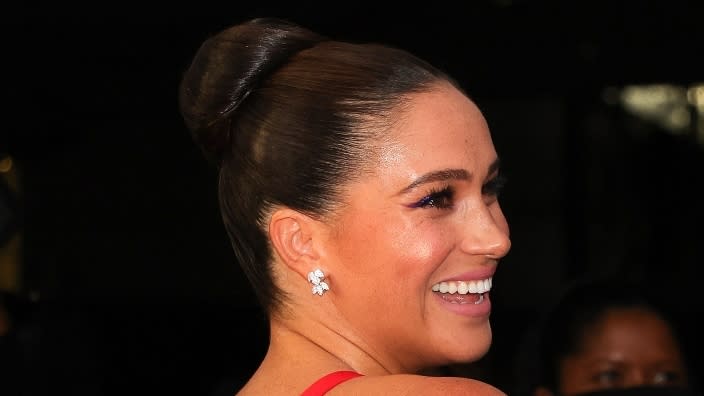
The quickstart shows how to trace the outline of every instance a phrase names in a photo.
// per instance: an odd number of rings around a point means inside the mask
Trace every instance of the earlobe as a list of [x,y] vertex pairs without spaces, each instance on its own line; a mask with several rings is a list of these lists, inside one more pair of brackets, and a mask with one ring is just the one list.
[[270,221],[269,228],[270,239],[275,250],[278,256],[287,266],[300,274],[305,278],[312,267],[316,265],[315,261],[317,260],[318,256],[314,247],[313,219],[306,215],[294,210],[285,208],[276,210],[272,216]]

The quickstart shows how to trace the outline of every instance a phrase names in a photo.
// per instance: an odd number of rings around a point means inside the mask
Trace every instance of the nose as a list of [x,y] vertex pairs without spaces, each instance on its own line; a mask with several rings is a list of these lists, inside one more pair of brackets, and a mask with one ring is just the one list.
[[510,250],[511,244],[508,224],[498,203],[495,203],[489,206],[482,205],[474,210],[468,211],[463,226],[463,237],[461,245],[463,251],[473,255],[483,255],[495,259],[499,259],[505,256]]
[[635,387],[639,386],[648,385],[648,379],[645,372],[639,368],[635,368],[629,371],[624,386],[631,387]]

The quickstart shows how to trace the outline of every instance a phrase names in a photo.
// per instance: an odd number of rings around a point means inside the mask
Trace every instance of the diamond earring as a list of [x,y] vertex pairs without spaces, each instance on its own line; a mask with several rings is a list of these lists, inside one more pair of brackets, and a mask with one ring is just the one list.
[[325,291],[329,290],[329,286],[326,282],[322,281],[325,277],[323,272],[319,269],[315,269],[314,271],[308,273],[308,280],[312,285],[312,293],[322,296]]

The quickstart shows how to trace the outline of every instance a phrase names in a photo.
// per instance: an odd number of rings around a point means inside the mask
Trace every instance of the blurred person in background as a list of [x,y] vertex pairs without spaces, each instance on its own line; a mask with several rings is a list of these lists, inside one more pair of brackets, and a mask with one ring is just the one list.
[[664,294],[659,285],[647,286],[621,279],[592,278],[579,281],[568,288],[541,324],[537,339],[539,370],[527,392],[531,396],[622,395],[698,395],[696,380],[691,377],[689,361],[677,326],[678,322],[665,301]]

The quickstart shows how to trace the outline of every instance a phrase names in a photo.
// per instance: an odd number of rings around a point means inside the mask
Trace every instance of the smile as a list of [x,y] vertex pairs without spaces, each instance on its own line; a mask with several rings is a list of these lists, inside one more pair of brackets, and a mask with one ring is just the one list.
[[483,280],[461,281],[444,281],[433,285],[431,290],[444,294],[466,294],[473,293],[482,294],[488,292],[492,286],[492,277]]

